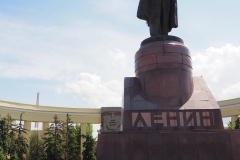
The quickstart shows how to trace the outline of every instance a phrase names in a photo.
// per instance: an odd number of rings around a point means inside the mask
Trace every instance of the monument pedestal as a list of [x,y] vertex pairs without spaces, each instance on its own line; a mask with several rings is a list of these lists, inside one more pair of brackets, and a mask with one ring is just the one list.
[[168,108],[175,107],[180,107],[188,101],[191,96],[193,91],[192,72],[192,67],[190,51],[185,47],[183,42],[180,38],[172,36],[157,36],[149,38],[153,41],[146,40],[142,42],[140,49],[136,52],[135,57],[135,73],[140,83],[141,89],[144,94],[145,98],[155,104],[162,106],[167,106]]
[[141,88],[138,78],[125,78],[124,87],[124,106],[123,127],[123,131],[143,131],[166,130],[195,130],[204,129],[202,130],[211,129],[223,129],[222,117],[220,109],[210,90],[202,77],[193,77],[193,86],[194,90],[190,98],[183,106],[179,107],[168,107],[153,103],[148,100]]
[[202,77],[192,77],[192,69],[190,53],[188,49],[183,45],[183,41],[179,38],[171,36],[156,36],[143,41],[140,48],[135,55],[135,69],[136,77],[129,77],[124,79],[123,112],[123,131],[107,133],[103,131],[98,137],[97,156],[98,160],[240,160],[240,131],[230,131],[224,130],[221,115],[220,108],[210,90]]
[[240,131],[236,130],[229,131],[225,130],[196,130],[194,131],[170,131],[148,132],[129,132],[107,133],[103,133],[99,135],[98,140],[98,148],[97,152],[98,156],[98,160],[240,160]]

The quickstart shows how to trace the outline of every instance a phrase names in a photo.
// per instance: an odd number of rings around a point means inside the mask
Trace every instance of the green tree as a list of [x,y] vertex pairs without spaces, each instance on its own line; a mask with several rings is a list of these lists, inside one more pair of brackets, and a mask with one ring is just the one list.
[[80,148],[81,142],[81,126],[80,125],[76,125],[74,128],[75,135],[77,143],[77,148],[79,149],[78,152],[79,156],[81,153],[80,149],[81,147]]
[[0,146],[3,150],[3,154],[6,156],[10,155],[9,156],[17,158],[16,151],[16,146],[15,142],[16,136],[16,127],[13,123],[12,119],[10,115],[5,116],[7,117],[1,118],[0,119]]
[[39,137],[38,132],[34,132],[36,133],[33,133],[30,137],[29,155],[29,160],[39,160],[44,159],[45,155],[44,149],[43,146],[43,142]]
[[23,160],[27,159],[26,158],[26,157],[28,150],[28,142],[26,138],[25,139],[24,134],[27,134],[27,129],[24,128],[22,122],[23,122],[22,118],[23,112],[20,116],[20,121],[16,128],[17,133],[17,137],[15,143],[17,147],[16,146],[16,151],[18,159]]
[[28,146],[27,139],[22,135],[26,134],[26,129],[23,128],[22,119],[23,112],[20,116],[20,123],[17,125],[14,123],[10,115],[7,115],[7,117],[1,118],[0,121],[0,145],[3,150],[4,151],[2,151],[5,156],[10,158],[10,160],[25,160],[26,155],[28,150]]
[[84,148],[85,148],[83,152],[82,151],[83,159],[84,160],[96,160],[96,153],[95,155],[96,149],[96,142],[94,138],[93,139],[92,135],[82,135],[86,140],[83,144]]
[[230,120],[227,124],[227,129],[230,130],[232,129],[232,122]]
[[87,124],[86,129],[86,135],[88,135],[92,136],[93,132],[93,128],[92,124]]
[[[81,135],[81,127],[80,125],[76,125],[74,128],[74,130],[77,142],[78,148],[77,146],[78,150],[79,156],[81,152],[81,155],[83,155],[82,153],[84,152],[80,150],[81,146],[80,148],[81,140],[81,138],[82,136],[86,138],[86,137],[85,135]],[[87,124],[86,129],[86,135],[88,135],[92,137],[93,132],[93,128],[92,124]],[[96,152],[96,144],[95,147],[94,152]]]
[[17,151],[16,136],[16,132],[13,130],[11,130],[9,134],[10,140],[10,142],[8,154],[10,158],[10,160],[18,160]]
[[3,151],[2,147],[0,145],[0,160],[6,160],[6,156]]
[[62,147],[63,139],[63,126],[59,119],[58,118],[56,114],[54,117],[54,122],[49,126],[51,127],[47,128],[43,138],[44,142],[44,146],[46,155],[46,160],[63,160],[63,145]]
[[0,145],[2,153],[6,158],[7,152],[8,154],[9,144],[9,128],[5,117],[3,118],[0,117]]
[[238,117],[238,118],[235,122],[236,126],[235,124],[235,129],[240,129],[240,117]]
[[16,128],[17,126],[13,121],[10,115],[7,115],[5,118],[6,123],[8,132],[7,141],[8,146],[6,150],[7,150],[7,151],[6,155],[11,158],[9,159],[11,160],[18,160],[17,151],[17,147],[18,147],[16,143],[17,132]]
[[73,125],[73,121],[71,119],[69,114],[66,115],[66,120],[63,127],[64,129],[65,137],[64,135],[65,140],[64,138],[63,148],[65,148],[64,151],[64,159],[67,160],[80,160],[80,156],[79,152],[80,148],[79,148],[76,134],[75,129]]
[[85,137],[85,142],[83,143],[83,147],[85,148],[83,152],[82,151],[83,159],[84,160],[96,160],[96,140],[94,139],[92,133],[93,135],[93,128],[92,124],[87,124],[86,129],[86,135],[82,135],[83,137],[84,139]]

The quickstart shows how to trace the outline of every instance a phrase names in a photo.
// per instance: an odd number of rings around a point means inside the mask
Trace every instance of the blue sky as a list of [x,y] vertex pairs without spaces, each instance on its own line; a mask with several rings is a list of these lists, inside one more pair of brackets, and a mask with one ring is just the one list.
[[[121,106],[124,77],[134,76],[134,56],[142,40],[150,36],[145,22],[136,18],[138,0],[73,0],[69,1],[63,0],[38,1],[26,0],[1,0],[0,6],[0,100],[32,104],[36,104],[36,94],[40,91],[40,105],[72,107],[88,107]],[[187,47],[191,50],[195,75],[204,77],[215,96],[219,100],[238,98],[240,94],[240,76],[237,72],[240,67],[240,28],[239,11],[240,1],[236,0],[225,1],[221,0],[178,0],[179,27],[170,33],[183,39]]]

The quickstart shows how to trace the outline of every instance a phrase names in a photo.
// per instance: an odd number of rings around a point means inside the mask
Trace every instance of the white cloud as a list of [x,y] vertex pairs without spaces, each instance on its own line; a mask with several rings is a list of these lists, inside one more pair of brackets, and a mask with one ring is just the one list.
[[[96,23],[94,19],[79,19],[64,25],[56,25],[49,23],[40,22],[36,25],[19,19],[0,15],[1,22],[0,27],[0,77],[44,80],[59,81],[62,85],[66,84],[66,88],[58,85],[54,90],[58,93],[63,93],[67,90],[68,92],[75,93],[89,102],[99,107],[100,105],[104,106],[121,105],[121,100],[124,77],[134,76],[134,53],[138,50],[140,42],[146,37],[141,31],[136,34],[132,33],[140,27],[146,27],[143,31],[148,30],[145,23],[135,18],[138,0],[130,1],[107,0],[99,2],[91,1],[96,7],[92,8],[98,12],[110,12],[112,17],[116,17],[117,24],[112,24],[107,17],[102,23],[100,18]],[[216,48],[211,47],[201,53],[197,53],[192,56],[193,59],[194,75],[203,75],[215,95],[217,99],[237,98],[239,93],[237,90],[239,83],[240,76],[237,72],[239,67],[240,53],[240,46],[236,46],[227,44],[222,47]],[[123,26],[125,25],[130,27],[127,29]],[[125,28],[125,30],[117,30],[120,28]],[[132,11],[124,12],[130,9]],[[137,22],[131,22],[133,19]],[[106,6],[110,6],[106,10]],[[130,13],[133,18],[130,18]]]
[[[69,76],[73,77],[81,72],[97,73],[102,77],[106,78],[111,78],[110,72],[114,71],[113,75],[116,77],[123,77],[123,73],[129,74],[132,69],[128,70],[134,65],[132,58],[134,57],[134,53],[138,47],[138,43],[135,43],[135,38],[123,33],[106,27],[102,25],[98,26],[94,25],[91,21],[81,21],[81,23],[76,22],[68,26],[60,27],[52,25],[45,25],[43,24],[39,26],[33,24],[29,24],[18,20],[5,17],[0,15],[2,18],[2,26],[0,23],[0,77],[15,78],[28,78],[44,80],[59,80],[68,79]],[[117,48],[124,48],[124,51],[119,49]]]
[[221,94],[219,95],[220,99],[226,99],[239,98],[240,96],[240,82],[237,83],[228,85],[227,87],[223,88]]
[[73,80],[66,83],[66,92],[72,92],[77,94],[78,96],[96,107],[103,106],[121,106],[121,102],[122,96],[121,98],[122,88],[122,84],[117,81],[102,82],[100,77],[95,74],[84,73],[80,73],[77,78],[78,79],[73,79]]
[[[0,78],[21,79],[39,80],[44,83],[44,81],[53,85],[51,89],[56,93],[63,94],[67,91],[80,99],[83,98],[87,102],[97,107],[102,106],[121,106],[123,82],[125,76],[132,76],[134,73],[134,55],[138,48],[140,41],[135,37],[127,34],[123,32],[112,29],[103,25],[96,26],[90,21],[75,22],[67,26],[42,25],[29,24],[25,22],[5,17],[1,19],[5,25],[0,25]],[[97,75],[91,74],[96,72]]]
[[111,62],[113,66],[124,67],[126,67],[126,65],[128,61],[126,54],[126,53],[123,52],[119,49],[115,49],[113,50],[109,50],[108,53],[109,58],[113,59],[112,60]]
[[235,98],[239,97],[239,90],[237,89],[239,85],[240,77],[240,73],[239,75],[238,70],[240,67],[240,46],[235,46],[231,44],[227,44],[220,48],[209,47],[205,52],[199,53],[193,55],[193,65],[194,75],[203,75],[203,76],[212,90],[215,96],[218,100],[221,100],[231,98]]

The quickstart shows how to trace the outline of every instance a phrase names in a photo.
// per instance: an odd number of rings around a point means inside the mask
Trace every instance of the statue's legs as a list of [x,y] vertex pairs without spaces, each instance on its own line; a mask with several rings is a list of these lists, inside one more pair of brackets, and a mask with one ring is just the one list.
[[160,35],[161,34],[161,30],[160,17],[154,16],[155,17],[151,17],[149,20],[150,35],[153,36]]
[[159,15],[156,15],[150,18],[149,19],[149,24],[148,22],[150,29],[150,34],[151,36],[162,35],[168,35],[168,34],[171,30],[170,22],[170,18],[171,2],[170,0],[161,0],[161,8],[158,9],[162,10],[159,12]]
[[164,35],[168,35],[168,33],[171,29],[170,22],[170,15],[171,1],[169,0],[162,0],[162,4],[161,15],[161,20],[160,24],[161,22],[162,34]]

